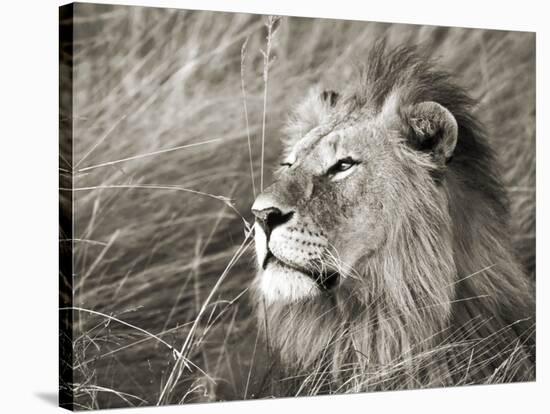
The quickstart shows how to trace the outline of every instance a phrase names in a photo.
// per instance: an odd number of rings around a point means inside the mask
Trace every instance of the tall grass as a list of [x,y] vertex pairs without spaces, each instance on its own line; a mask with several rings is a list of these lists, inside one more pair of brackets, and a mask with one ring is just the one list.
[[[75,322],[73,330],[74,374],[75,407],[85,409],[252,398],[270,395],[270,370],[269,355],[258,336],[248,299],[248,287],[254,275],[249,208],[257,192],[271,181],[271,169],[281,149],[279,133],[289,111],[310,86],[320,83],[337,90],[352,74],[354,60],[361,60],[369,46],[382,36],[391,44],[423,44],[480,99],[479,116],[489,127],[490,135],[502,163],[505,182],[510,191],[518,252],[530,270],[534,272],[534,115],[534,38],[532,34],[436,27],[296,18],[277,18],[252,15],[132,7],[77,4],[75,16],[73,115],[75,138],[72,171],[74,175],[74,307],[60,312],[73,312]],[[313,376],[291,394],[311,393],[318,388],[306,384],[319,378]]]

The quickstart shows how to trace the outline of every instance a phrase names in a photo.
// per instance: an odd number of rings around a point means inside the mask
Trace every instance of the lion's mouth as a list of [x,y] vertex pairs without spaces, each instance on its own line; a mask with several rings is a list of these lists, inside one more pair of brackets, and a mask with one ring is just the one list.
[[300,273],[314,280],[321,289],[328,290],[333,288],[337,285],[341,275],[337,271],[329,270],[322,272],[305,269],[289,263],[278,257],[277,257],[268,249],[262,264],[262,269],[266,269],[269,264],[273,263],[281,267],[289,269]]

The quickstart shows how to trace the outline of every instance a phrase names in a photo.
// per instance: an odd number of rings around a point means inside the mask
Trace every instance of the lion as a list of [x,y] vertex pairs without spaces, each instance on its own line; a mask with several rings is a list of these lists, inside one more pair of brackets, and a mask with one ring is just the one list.
[[341,92],[313,90],[296,109],[286,129],[284,157],[273,183],[256,198],[252,207],[258,272],[253,284],[259,324],[288,381],[293,378],[293,395],[308,388],[312,392],[346,392],[400,389],[531,380],[535,378],[535,328],[534,283],[515,258],[508,227],[508,203],[493,154],[482,126],[473,114],[476,101],[418,48],[402,47],[390,50],[383,42],[373,47],[355,82]]

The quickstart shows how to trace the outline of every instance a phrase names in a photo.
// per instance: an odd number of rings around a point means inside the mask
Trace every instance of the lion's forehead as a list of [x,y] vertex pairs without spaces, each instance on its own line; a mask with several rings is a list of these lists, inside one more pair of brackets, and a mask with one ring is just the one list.
[[[387,132],[394,130],[398,120],[399,109],[402,104],[400,94],[396,92],[388,96],[379,109],[368,105],[361,107],[349,107],[345,105],[342,110],[329,115],[316,126],[304,134],[302,138],[292,143],[291,147],[286,149],[287,158],[292,163],[317,151],[321,152],[321,156],[328,153],[332,147],[333,151],[343,144],[350,147],[354,144],[359,144],[363,146],[373,146],[378,147],[385,142],[396,142],[393,135]],[[313,163],[320,160],[312,159]]]
[[366,149],[366,145],[378,126],[376,123],[365,121],[361,123],[348,121],[344,123],[325,125],[319,126],[313,129],[291,147],[286,158],[289,163],[293,164],[298,161],[313,170],[323,169],[327,167],[327,163],[335,161],[334,158],[340,156],[345,157],[353,154],[347,154],[344,152],[353,149],[357,152]]
[[338,133],[336,125],[330,124],[325,125],[320,125],[312,129],[292,146],[289,155],[289,162],[294,163],[305,155],[311,153],[313,149],[317,147],[322,140],[330,136],[333,136]]

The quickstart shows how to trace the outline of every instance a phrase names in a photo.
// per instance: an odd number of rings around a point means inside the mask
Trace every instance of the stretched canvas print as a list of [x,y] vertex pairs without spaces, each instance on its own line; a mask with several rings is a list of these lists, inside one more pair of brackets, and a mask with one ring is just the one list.
[[68,409],[81,410],[521,382],[535,379],[535,33],[127,6],[73,4],[60,7],[60,150],[59,161],[60,231],[60,404]]

